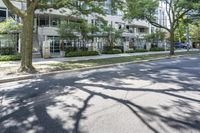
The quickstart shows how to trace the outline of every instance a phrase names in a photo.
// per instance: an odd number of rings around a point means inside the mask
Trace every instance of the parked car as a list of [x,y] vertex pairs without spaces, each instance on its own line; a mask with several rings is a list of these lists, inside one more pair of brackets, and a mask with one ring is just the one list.
[[[177,42],[175,45],[176,48],[182,48],[187,49],[187,43]],[[191,48],[191,45],[189,45],[189,48]]]
[[179,42],[176,42],[175,45],[176,48],[184,48],[185,47],[183,43]]

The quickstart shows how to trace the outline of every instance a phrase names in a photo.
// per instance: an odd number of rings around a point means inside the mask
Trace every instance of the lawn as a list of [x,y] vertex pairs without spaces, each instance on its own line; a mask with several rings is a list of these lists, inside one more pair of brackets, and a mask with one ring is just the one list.
[[[199,51],[194,52],[193,50],[192,52],[186,53],[184,52],[180,53],[176,53],[176,55],[174,56],[170,56],[167,54],[161,54],[149,55],[137,56],[119,57],[114,58],[102,59],[88,60],[82,61],[64,62],[60,63],[44,64],[38,64],[33,66],[38,70],[38,73],[46,73],[55,71],[68,70],[77,70],[83,68],[90,68],[105,65],[109,65],[113,64],[129,62],[134,63],[138,63],[143,61],[144,60],[155,60],[165,58],[174,58],[180,56],[190,56],[200,54]],[[0,67],[0,75],[1,77],[8,76],[21,75],[21,73],[17,73],[17,70],[19,66],[13,66],[9,67]]]
[[52,64],[49,65],[55,69],[52,71],[59,70],[67,70],[83,68],[99,66],[113,64],[129,62],[138,62],[144,60],[152,60],[162,58],[174,58],[180,56],[189,56],[199,54],[199,52],[197,51],[191,51],[193,52],[186,53],[184,52],[176,53],[176,55],[172,56],[167,55],[169,54],[162,54],[148,55],[138,56],[120,57],[104,59],[97,59],[93,60],[79,61],[67,62]]

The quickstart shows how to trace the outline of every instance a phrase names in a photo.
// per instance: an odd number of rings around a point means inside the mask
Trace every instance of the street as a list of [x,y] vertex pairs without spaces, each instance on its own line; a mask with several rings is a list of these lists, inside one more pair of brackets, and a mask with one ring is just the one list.
[[139,64],[121,65],[114,67],[93,70],[59,74],[53,76],[43,77],[39,77],[36,79],[0,84],[0,133],[200,133],[200,56],[195,56],[191,57],[185,57],[148,62]]

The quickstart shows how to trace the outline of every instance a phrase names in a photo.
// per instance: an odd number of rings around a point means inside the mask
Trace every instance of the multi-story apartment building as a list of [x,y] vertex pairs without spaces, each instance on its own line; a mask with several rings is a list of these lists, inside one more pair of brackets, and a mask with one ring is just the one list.
[[[18,42],[18,33],[13,33],[13,35],[12,40],[8,34],[0,34],[0,47],[6,47],[15,46],[17,47],[19,43]],[[20,19],[17,15],[13,15],[6,7],[2,1],[3,0],[0,0],[0,22],[2,22],[10,18],[16,20],[16,21],[20,21]],[[21,8],[21,6],[22,8],[21,3],[17,2],[14,2],[15,6],[18,6],[16,7]]]
[[[68,16],[70,11],[67,9],[62,8],[57,10],[53,9],[49,9],[45,11],[39,11],[39,10],[35,12],[34,27],[34,39],[33,37],[34,43],[33,48],[34,52],[39,52],[39,51],[42,46],[44,41],[49,40],[51,41],[51,50],[52,54],[58,52],[59,52],[60,39],[58,31],[58,25],[59,25],[61,21],[66,21],[79,19],[74,16],[69,18]],[[146,35],[152,32],[152,27],[148,22],[140,20],[133,20],[132,22],[124,21],[123,18],[123,13],[119,11],[117,11],[114,15],[109,8],[110,0],[105,1],[105,9],[108,14],[108,15],[104,17],[105,20],[114,27],[118,29],[119,29],[123,28],[124,30],[121,43],[117,44],[118,45],[122,45],[128,44],[128,47],[133,48],[133,47],[140,48],[144,48],[147,43],[144,38],[144,35]],[[2,0],[0,0],[0,20],[3,21],[8,18],[11,17],[18,21],[19,21],[19,19],[15,14],[14,18],[3,3]],[[85,46],[92,46],[96,50],[102,50],[104,45],[106,45],[106,41],[103,38],[99,37],[101,38],[96,37],[93,42],[94,43],[89,43]],[[161,23],[166,24],[165,14],[162,10],[162,7],[158,12],[158,19]],[[71,41],[73,40],[65,40],[66,43],[70,41],[71,45],[81,46],[81,39],[82,38]],[[19,2],[15,2],[14,5],[21,9],[25,9],[25,3]],[[86,18],[89,23],[94,23],[96,18],[91,15]],[[6,43],[6,40],[2,41],[4,39],[0,38],[1,44],[2,45]]]
[[[166,9],[166,3],[164,1],[160,1],[159,4],[159,6],[156,11],[156,22],[161,25],[165,27],[169,27],[168,28],[170,27],[169,22],[168,16],[166,11],[167,7]],[[159,28],[156,27],[152,25],[150,25],[150,33],[155,33],[157,29],[158,30],[166,33],[166,39],[169,35],[168,32],[166,30]],[[156,44],[159,46],[157,47],[169,47],[169,44],[166,43],[168,42],[161,40],[160,41],[158,37]]]
[[[166,6],[164,1],[160,1],[159,4],[159,6],[156,11],[156,19],[157,23],[163,26],[168,27],[169,26],[168,23],[169,25],[168,21],[168,17],[166,13]],[[151,26],[151,28],[150,32],[155,32],[156,29],[157,28],[152,25]]]

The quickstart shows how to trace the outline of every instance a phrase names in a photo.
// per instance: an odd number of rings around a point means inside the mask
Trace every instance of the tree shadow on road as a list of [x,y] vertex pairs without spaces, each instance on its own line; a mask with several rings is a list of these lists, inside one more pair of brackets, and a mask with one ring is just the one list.
[[[193,131],[200,132],[200,112],[197,110],[200,110],[200,90],[199,88],[200,74],[190,69],[186,71],[186,70],[179,67],[162,66],[163,65],[157,66],[152,62],[139,65],[120,66],[115,68],[104,70],[100,69],[91,71],[77,76],[71,76],[74,74],[69,72],[68,76],[57,75],[50,77],[41,77],[41,79],[34,81],[22,81],[17,83],[17,85],[14,84],[12,89],[5,90],[0,92],[3,101],[0,110],[0,128],[2,133],[19,133],[31,131],[45,133],[85,133],[89,131],[82,127],[82,122],[90,117],[86,112],[95,105],[89,104],[93,101],[94,97],[99,97],[105,100],[111,100],[127,108],[152,132],[158,133],[161,132],[178,131],[188,132]],[[129,99],[115,96],[116,91],[122,92],[139,93],[145,93],[154,94],[160,96],[167,96],[169,103],[159,105],[155,107],[151,105],[145,106],[139,104],[133,99]],[[175,87],[164,86],[163,88],[154,88],[154,84],[173,84]],[[134,83],[138,81],[149,81],[149,84],[138,86]],[[171,116],[162,112],[169,112],[172,110],[179,110]],[[176,66],[179,66],[180,62],[176,62]],[[98,87],[102,89],[90,89]],[[107,93],[109,91],[113,92],[113,94]],[[152,123],[157,123],[157,127]],[[129,82],[125,81],[124,79],[128,80]]]

